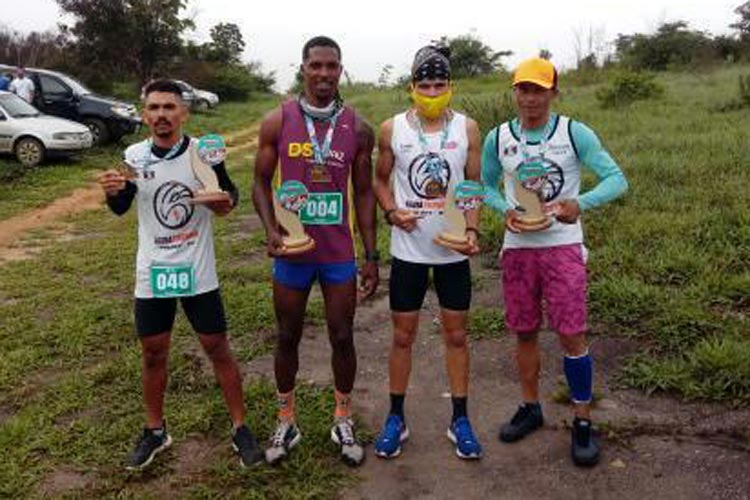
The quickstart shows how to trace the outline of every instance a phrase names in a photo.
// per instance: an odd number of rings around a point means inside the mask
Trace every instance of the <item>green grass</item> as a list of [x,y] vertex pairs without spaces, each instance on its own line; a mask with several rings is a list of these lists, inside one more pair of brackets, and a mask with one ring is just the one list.
[[[38,259],[0,266],[0,353],[0,445],[6,454],[0,465],[0,497],[38,496],[43,478],[58,467],[83,473],[94,479],[75,495],[140,497],[160,487],[192,497],[221,496],[252,498],[330,498],[342,486],[353,481],[333,449],[328,436],[333,400],[330,388],[301,386],[298,397],[299,420],[306,437],[292,459],[282,467],[241,470],[229,446],[229,421],[223,400],[209,368],[197,354],[200,345],[182,316],[178,315],[170,357],[170,376],[166,402],[167,418],[176,446],[158,460],[154,468],[142,474],[126,474],[122,465],[144,420],[140,392],[140,348],[133,331],[132,313],[133,263],[136,240],[136,219],[134,209],[120,219],[104,209],[77,215],[71,242],[51,245]],[[242,221],[253,211],[244,188],[242,205],[234,214],[215,223],[217,258],[234,351],[241,364],[271,350],[275,321],[271,305],[270,263],[259,244],[259,232],[241,231]],[[245,388],[251,426],[263,439],[271,434],[274,421],[275,392],[270,372],[267,379],[252,381]],[[210,439],[220,447],[219,457],[191,476],[176,473],[180,444],[191,439]],[[237,186],[249,186],[251,173],[242,157],[230,157],[229,166]],[[313,300],[309,307],[311,325],[320,324],[322,309],[320,300]],[[50,235],[41,230],[30,236],[35,242]],[[33,189],[26,178],[22,189]]]
[[[737,94],[738,75],[746,74],[747,67],[730,67],[707,74],[664,74],[656,78],[666,88],[663,98],[636,103],[621,110],[601,110],[593,99],[597,86],[564,90],[560,109],[592,125],[626,172],[632,189],[622,201],[583,216],[590,254],[590,288],[591,318],[611,333],[639,338],[645,346],[624,370],[623,381],[648,391],[663,390],[690,398],[748,403],[750,399],[750,388],[747,384],[747,350],[750,346],[748,322],[750,287],[750,212],[745,203],[750,175],[746,162],[750,149],[746,133],[750,126],[750,116],[743,111],[720,112],[721,104]],[[492,228],[499,238],[498,226]]]
[[[60,197],[67,195],[76,188],[82,187],[94,180],[98,172],[114,166],[121,158],[126,145],[142,139],[146,134],[145,127],[140,134],[127,136],[123,140],[123,144],[114,144],[103,147],[98,147],[72,158],[57,158],[32,169],[21,169],[13,157],[5,155],[0,157],[0,220],[10,217],[26,210],[43,206]],[[240,103],[233,102],[223,103],[216,109],[193,114],[186,128],[187,133],[196,136],[212,133],[228,134],[230,132],[251,127],[270,109],[279,101],[277,96],[259,95],[248,102]]]
[[[670,391],[687,398],[750,402],[750,392],[738,355],[750,346],[748,319],[750,309],[750,213],[746,203],[750,174],[748,170],[750,115],[741,109],[726,109],[725,102],[739,98],[738,78],[748,73],[748,66],[727,66],[711,72],[657,74],[655,82],[666,89],[660,98],[640,101],[615,109],[602,109],[596,98],[597,91],[608,84],[609,73],[562,75],[561,93],[554,109],[591,125],[625,172],[631,187],[625,198],[582,216],[590,255],[590,316],[598,331],[639,338],[644,347],[625,369],[623,380],[638,388]],[[508,112],[507,107],[498,113],[498,103],[504,103],[510,86],[507,74],[455,82],[456,108],[467,110],[479,123],[484,133]],[[375,125],[408,105],[408,95],[402,90],[352,93],[349,100]],[[490,254],[496,254],[503,242],[503,221],[488,210],[483,211],[481,247]],[[486,319],[486,311],[478,311],[472,321],[481,325]],[[593,186],[593,176],[585,176],[584,188]],[[387,247],[387,234],[383,234],[379,245]],[[713,370],[700,367],[722,367]]]
[[498,308],[491,308],[476,306],[470,310],[468,330],[472,339],[480,339],[499,338],[505,334],[505,327],[503,311]]
[[[306,498],[331,497],[351,479],[326,443],[331,401],[330,389],[303,387],[300,392],[300,420],[306,440],[293,459],[280,469],[240,470],[228,449],[207,470],[188,476],[174,473],[181,443],[198,435],[228,446],[227,416],[217,386],[195,355],[199,345],[181,318],[177,323],[171,357],[167,406],[170,429],[177,441],[175,449],[159,460],[153,471],[140,475],[125,475],[120,466],[142,421],[139,384],[140,351],[132,330],[132,300],[135,214],[117,218],[103,210],[76,216],[72,241],[50,245],[36,260],[0,266],[0,447],[7,454],[0,463],[0,496],[33,496],[44,476],[60,466],[91,474],[94,479],[82,493],[92,496],[139,497],[160,486],[191,497]],[[606,78],[564,79],[558,109],[591,125],[627,174],[632,189],[623,200],[583,215],[590,256],[590,315],[597,331],[636,339],[642,346],[621,372],[621,381],[646,391],[667,391],[685,398],[726,401],[744,405],[750,402],[750,328],[750,213],[747,202],[750,115],[741,110],[720,112],[722,104],[737,94],[737,78],[749,70],[745,67],[730,67],[706,74],[670,73],[656,77],[665,89],[664,97],[614,110],[601,109],[594,96]],[[242,219],[251,213],[247,187],[252,179],[246,158],[234,157],[229,164],[244,199],[238,213],[216,223],[217,255],[234,348],[242,363],[269,351],[274,325],[268,280],[269,264],[262,247],[262,233],[242,233]],[[0,219],[45,203],[87,183],[93,174],[118,157],[118,148],[103,148],[83,156],[84,161],[43,166],[0,186]],[[251,126],[275,100],[223,106],[217,112],[194,117],[192,133],[227,132]],[[346,97],[374,126],[409,104],[404,91],[344,89]],[[507,78],[491,77],[457,83],[457,105],[470,107],[462,94],[470,92],[475,116],[486,132],[494,112],[486,106],[508,88]],[[266,437],[273,422],[273,387],[261,379],[246,386],[251,425]],[[475,308],[469,326],[474,337],[493,337],[504,328],[500,309]],[[482,225],[484,251],[495,252],[502,242],[502,221],[485,209]],[[319,299],[312,303],[310,317],[319,324],[322,314]],[[378,247],[388,249],[388,230],[381,224]],[[50,236],[42,230],[29,236],[36,241]]]

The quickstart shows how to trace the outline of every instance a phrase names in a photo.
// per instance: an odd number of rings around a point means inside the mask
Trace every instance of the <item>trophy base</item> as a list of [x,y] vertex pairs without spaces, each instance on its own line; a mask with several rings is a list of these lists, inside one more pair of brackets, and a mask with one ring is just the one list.
[[191,204],[203,204],[219,202],[225,202],[231,200],[229,193],[222,191],[215,192],[197,192],[191,200]]
[[283,253],[286,255],[294,255],[304,253],[309,251],[315,248],[315,241],[310,237],[306,235],[306,237],[296,239],[286,238],[285,237],[283,241],[285,249]]
[[468,250],[469,248],[468,238],[464,235],[465,236],[460,236],[445,232],[438,235],[433,241],[437,244],[442,246],[459,252]]
[[515,223],[516,226],[526,231],[536,231],[545,229],[550,226],[552,222],[550,218],[546,216],[540,217],[522,217],[517,219]]

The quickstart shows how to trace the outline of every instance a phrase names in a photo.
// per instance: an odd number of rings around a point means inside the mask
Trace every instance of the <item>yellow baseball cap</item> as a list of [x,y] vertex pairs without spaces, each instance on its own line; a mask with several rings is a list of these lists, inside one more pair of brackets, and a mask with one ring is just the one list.
[[519,64],[514,73],[513,86],[523,82],[529,82],[540,86],[547,89],[552,89],[556,87],[557,79],[557,73],[553,64],[549,61],[545,59],[536,57],[524,60]]

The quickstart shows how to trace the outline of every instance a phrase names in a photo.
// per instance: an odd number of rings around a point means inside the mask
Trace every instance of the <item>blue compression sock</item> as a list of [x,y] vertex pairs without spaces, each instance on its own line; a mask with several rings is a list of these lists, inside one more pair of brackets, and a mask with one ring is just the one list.
[[591,357],[587,351],[584,355],[575,357],[564,356],[564,371],[571,394],[572,401],[575,403],[590,403],[592,396],[593,374],[593,363]]

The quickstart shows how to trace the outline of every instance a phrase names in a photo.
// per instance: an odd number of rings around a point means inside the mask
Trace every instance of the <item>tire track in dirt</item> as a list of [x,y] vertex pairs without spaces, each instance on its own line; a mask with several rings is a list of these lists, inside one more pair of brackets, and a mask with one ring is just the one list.
[[[40,251],[39,242],[33,245],[24,242],[23,238],[34,230],[55,227],[64,219],[86,211],[98,209],[104,204],[105,198],[98,184],[91,183],[84,187],[76,189],[69,195],[57,199],[48,205],[43,207],[25,212],[4,220],[0,220],[0,266],[9,262],[34,258]],[[229,154],[236,154],[246,151],[251,151],[257,147],[258,123],[243,129],[226,136],[227,148]],[[69,228],[64,226],[62,230],[58,230],[45,244],[52,244],[65,238]]]
[[35,256],[39,249],[23,243],[21,239],[30,232],[35,230],[49,227],[59,223],[62,219],[81,212],[98,208],[104,203],[104,194],[97,184],[91,184],[86,187],[76,189],[70,195],[56,200],[44,207],[25,212],[7,219],[0,221],[0,264],[11,261],[28,259]]

